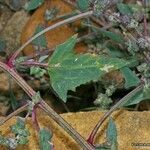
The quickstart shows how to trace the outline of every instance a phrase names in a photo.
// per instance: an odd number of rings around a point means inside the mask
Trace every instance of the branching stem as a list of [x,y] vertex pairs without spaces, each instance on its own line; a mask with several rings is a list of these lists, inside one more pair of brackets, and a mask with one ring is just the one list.
[[24,48],[34,40],[40,36],[51,30],[55,30],[54,29],[67,24],[73,22],[77,20],[91,16],[93,13],[93,11],[87,11],[89,12],[81,13],[80,14],[69,18],[59,22],[46,28],[40,32],[35,35],[31,38],[25,43],[17,50],[16,51],[10,58],[8,62],[8,63],[10,66],[13,65],[15,59]]
[[[49,106],[49,105],[45,103],[43,99],[41,99],[41,102],[43,110],[48,113],[49,116],[53,118],[52,119],[66,131],[83,149],[89,150],[93,150],[95,148],[85,140],[75,129],[71,126],[58,114],[50,107]],[[3,71],[8,73],[18,84],[26,93],[32,100],[33,96],[35,96],[36,92],[27,84],[23,78],[19,76],[17,72],[15,72],[15,70],[2,62],[0,62],[0,67]],[[7,120],[11,118],[14,115],[10,114],[8,119]],[[26,105],[25,108],[27,107]]]
[[11,118],[26,110],[27,110],[28,104],[25,104],[25,105],[21,107],[6,117],[2,120],[0,122],[0,127],[2,125]]

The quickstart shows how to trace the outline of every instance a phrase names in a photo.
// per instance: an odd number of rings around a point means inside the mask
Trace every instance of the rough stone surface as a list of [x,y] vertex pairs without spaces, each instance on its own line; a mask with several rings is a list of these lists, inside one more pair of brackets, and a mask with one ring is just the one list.
[[[9,79],[7,74],[5,73],[0,73],[0,92],[4,93],[3,94],[8,92],[9,90]],[[12,80],[12,89],[18,89],[18,87],[16,83],[14,83],[16,82]]]
[[10,19],[13,14],[11,10],[7,8],[7,7],[0,4],[0,35],[1,33],[3,30],[3,29],[7,23],[9,19]]
[[[150,148],[150,147],[136,147],[132,146],[132,143],[149,143],[150,137],[149,139],[150,131],[150,111],[138,112],[127,111],[123,110],[119,110],[119,111],[114,112],[112,116],[115,121],[117,127],[118,133],[118,150],[146,150]],[[71,124],[83,137],[87,138],[93,128],[99,119],[101,117],[102,117],[103,112],[100,112],[95,111],[91,112],[84,112],[74,113],[62,114],[61,116]],[[55,150],[80,150],[79,146],[74,142],[71,137],[70,137],[47,116],[40,112],[39,111],[38,118],[41,127],[43,126],[48,128],[52,130],[54,134],[53,138],[53,142],[55,146]],[[39,150],[37,136],[29,119],[28,122],[27,126],[30,130],[31,136],[30,134],[29,144],[25,146],[22,146],[18,147],[18,150],[26,149],[27,150]],[[107,127],[107,123],[104,123],[99,132],[96,139],[96,143],[100,143],[104,142],[106,138],[105,133]],[[10,131],[9,130],[9,126],[13,124],[15,122],[15,118],[13,118],[0,127],[0,131],[1,130],[3,135],[8,135]],[[1,150],[4,150],[4,148],[0,147]]]
[[13,14],[13,15],[8,21],[6,25],[1,34],[2,37],[6,40],[7,44],[8,53],[10,54],[11,53],[15,50],[20,46],[20,34],[22,33],[22,29],[26,22],[27,22],[28,18],[28,17],[27,13],[23,10],[19,11]]

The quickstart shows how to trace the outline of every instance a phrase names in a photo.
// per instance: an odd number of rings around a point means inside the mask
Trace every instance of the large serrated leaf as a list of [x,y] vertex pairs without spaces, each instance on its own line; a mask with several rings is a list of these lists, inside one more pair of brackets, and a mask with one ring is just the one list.
[[122,68],[121,67],[121,71],[125,79],[125,88],[128,89],[134,86],[137,86],[140,82],[140,80],[136,75],[130,68],[126,67]]
[[99,56],[90,54],[76,54],[73,50],[74,47],[77,40],[77,36],[72,36],[69,40],[62,44],[58,46],[49,61],[49,65],[48,70],[50,77],[50,81],[53,88],[61,99],[66,102],[67,98],[67,91],[70,90],[74,91],[76,87],[82,84],[84,84],[91,81],[97,81],[106,73],[113,70],[119,69],[127,65],[127,62],[121,59],[116,58],[112,58],[103,56]]

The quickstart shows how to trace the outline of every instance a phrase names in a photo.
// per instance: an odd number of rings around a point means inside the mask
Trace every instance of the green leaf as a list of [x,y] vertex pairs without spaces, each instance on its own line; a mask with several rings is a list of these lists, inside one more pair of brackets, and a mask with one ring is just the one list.
[[[47,47],[47,43],[46,38],[44,35],[42,35],[40,36],[34,40],[33,40],[32,44],[36,46],[38,46],[42,48],[46,48]],[[39,24],[36,28],[34,35],[40,32],[45,28],[40,25]]]
[[22,129],[25,129],[25,123],[22,119],[18,118],[16,124],[11,126],[11,129],[14,134],[18,134]]
[[124,38],[120,35],[113,32],[107,31],[103,29],[100,29],[97,31],[102,32],[100,33],[107,37],[111,39],[116,42],[120,43],[124,43]]
[[39,78],[43,76],[46,72],[46,70],[39,67],[32,66],[31,68],[30,66],[30,75],[33,75],[37,78]]
[[123,58],[125,54],[118,48],[117,48],[111,44],[110,44],[106,46],[108,47],[107,48],[108,52],[112,57]]
[[139,91],[131,98],[125,103],[122,104],[123,107],[137,104],[144,100],[150,100],[150,93],[149,95],[150,91],[150,88],[142,90]]
[[56,7],[52,7],[54,8],[48,9],[45,11],[45,17],[46,21],[50,21],[54,19],[58,13],[59,11],[60,10]]
[[14,134],[24,136],[25,137],[29,135],[29,133],[25,126],[25,121],[23,120],[24,119],[18,118],[16,124],[11,126],[11,130]]
[[150,83],[149,82],[145,84],[143,91],[143,97],[145,97],[150,100]]
[[125,88],[128,89],[134,86],[137,86],[140,82],[140,80],[136,75],[130,68],[126,67],[122,68],[120,70],[122,73],[125,79]]
[[80,85],[92,81],[98,81],[102,76],[110,71],[122,68],[128,64],[127,62],[121,59],[116,58],[112,58],[103,56],[99,56],[90,54],[76,54],[73,50],[74,47],[77,40],[77,36],[73,36],[68,40],[64,43],[58,46],[53,54],[50,59],[49,62],[48,72],[50,77],[50,81],[53,88],[61,99],[65,102],[66,102],[67,96],[67,91],[70,90],[75,91],[75,88]]
[[111,150],[117,150],[117,129],[115,123],[111,117],[109,120],[108,127],[106,132],[107,140],[110,144],[111,142]]
[[44,3],[44,0],[31,0],[25,4],[25,7],[24,5],[25,10],[30,11],[35,9]]
[[133,12],[130,6],[126,4],[120,3],[118,3],[117,6],[118,9],[121,14],[126,15],[132,15],[133,13]]
[[23,119],[19,118],[18,117],[16,124],[12,125],[11,127],[11,131],[14,133],[17,138],[18,139],[16,139],[18,144],[26,144],[28,141],[28,137],[30,134],[28,130],[26,129],[25,125],[25,121]]
[[49,142],[51,141],[52,135],[52,134],[49,130],[45,129],[41,129],[39,133],[40,142],[39,140],[40,144],[40,150],[52,150],[52,146],[53,147]]
[[8,145],[8,141],[7,138],[6,138],[1,135],[0,136],[0,145],[10,146]]
[[88,10],[89,6],[89,0],[77,0],[77,4],[78,8],[82,11],[84,11]]

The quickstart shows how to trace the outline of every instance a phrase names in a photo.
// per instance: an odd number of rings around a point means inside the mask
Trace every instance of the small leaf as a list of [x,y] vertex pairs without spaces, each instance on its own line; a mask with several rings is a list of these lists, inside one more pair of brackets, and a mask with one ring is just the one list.
[[82,84],[84,84],[91,81],[97,81],[105,74],[113,70],[119,69],[127,65],[128,65],[128,63],[122,59],[100,56],[89,54],[76,54],[73,50],[74,47],[77,40],[77,36],[73,36],[68,40],[64,43],[58,46],[53,54],[50,59],[49,62],[48,72],[50,77],[50,81],[53,88],[61,99],[65,102],[66,102],[67,96],[67,91],[70,90],[75,91],[76,87]]
[[33,75],[37,78],[39,78],[43,76],[46,72],[46,70],[39,67],[32,66],[31,68],[30,66],[30,75]]
[[53,149],[53,145],[51,144],[50,143],[52,136],[52,134],[49,130],[45,129],[41,129],[39,133],[39,136],[40,140],[39,138],[40,142],[39,140],[40,144],[40,150],[52,150]]
[[120,70],[122,73],[125,79],[125,88],[128,89],[132,87],[137,86],[140,82],[140,80],[136,75],[130,68],[126,67],[122,68]]
[[25,123],[22,119],[18,118],[16,124],[11,126],[11,129],[14,134],[17,134],[21,131],[19,130],[25,129]]
[[19,118],[18,117],[16,124],[11,126],[11,130],[15,135],[17,138],[16,139],[18,144],[26,144],[28,141],[28,137],[30,134],[28,130],[26,129],[25,125],[25,121],[23,119]]
[[117,143],[117,129],[115,124],[112,118],[109,119],[108,127],[106,133],[107,138],[108,142],[112,143],[110,144]]
[[0,136],[0,145],[10,146],[8,145],[8,141],[7,138],[6,138],[1,135]]
[[118,48],[117,48],[111,44],[112,45],[108,44],[110,45],[107,45],[108,52],[110,55],[110,56],[119,58],[123,58],[125,54]]
[[106,133],[107,138],[107,142],[111,144],[110,149],[111,150],[117,150],[118,149],[117,136],[117,129],[115,123],[111,117],[109,120],[109,121]]
[[146,83],[143,90],[143,97],[148,97],[146,98],[150,99],[150,83]]
[[99,92],[98,96],[94,102],[94,106],[95,105],[104,110],[109,108],[109,106],[112,102],[111,98],[109,98],[106,94],[100,93]]
[[41,96],[39,91],[37,92],[36,93],[33,97],[32,95],[32,102],[35,104],[39,103],[41,100]]
[[89,6],[89,0],[77,0],[77,4],[78,8],[82,11],[84,11],[88,10]]
[[101,29],[97,30],[105,36],[111,39],[116,42],[120,43],[124,43],[124,38],[120,35],[113,32],[107,31],[103,29]]
[[[47,47],[47,43],[46,38],[44,35],[42,35],[40,36],[34,40],[33,40],[32,44],[36,46],[38,46],[42,48],[46,48]],[[38,25],[35,31],[34,35],[38,33],[44,29],[42,26]]]
[[149,95],[150,91],[150,88],[146,89],[148,90],[144,89],[146,90],[141,90],[139,91],[131,98],[126,102],[122,104],[123,107],[137,104],[144,100],[150,100],[150,93]]
[[30,11],[35,9],[44,3],[44,0],[31,0],[25,4],[25,7],[24,5],[25,10]]
[[126,4],[120,3],[118,3],[117,6],[118,9],[121,14],[126,15],[132,15],[133,13],[133,12],[130,6]]
[[45,11],[45,17],[46,21],[50,21],[55,18],[59,11],[60,10],[56,7],[52,7],[54,8],[48,9]]

